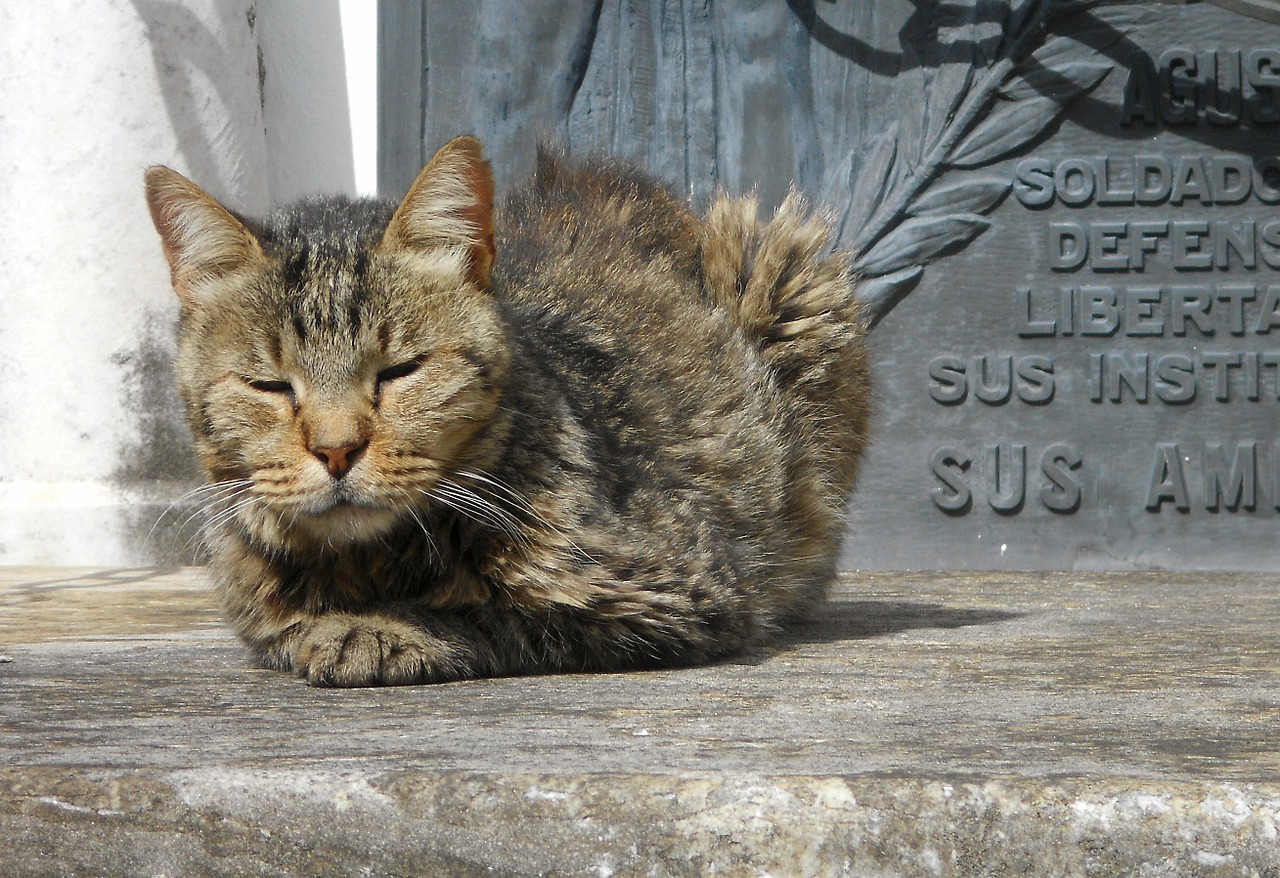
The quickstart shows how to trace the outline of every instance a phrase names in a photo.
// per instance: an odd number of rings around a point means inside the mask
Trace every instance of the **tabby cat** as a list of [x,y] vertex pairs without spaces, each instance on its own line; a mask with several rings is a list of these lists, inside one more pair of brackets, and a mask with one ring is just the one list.
[[308,199],[261,222],[236,216],[182,175],[161,166],[147,170],[145,192],[181,304],[177,377],[207,484],[199,490],[224,612],[259,662],[323,686],[406,684],[525,673],[617,670],[705,662],[742,650],[816,606],[831,583],[867,422],[868,382],[862,328],[847,258],[827,253],[828,226],[792,194],[768,222],[757,220],[754,199],[720,197],[700,219],[662,186],[627,165],[603,159],[577,163],[544,148],[531,182],[495,211],[493,176],[477,139],[462,136],[439,149],[401,203],[333,198]]

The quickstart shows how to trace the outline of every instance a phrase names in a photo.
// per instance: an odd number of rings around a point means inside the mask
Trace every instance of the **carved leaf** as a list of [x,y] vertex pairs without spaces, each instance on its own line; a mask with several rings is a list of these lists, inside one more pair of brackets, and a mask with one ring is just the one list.
[[[1025,67],[1054,67],[1073,57],[1099,57],[1136,28],[1159,19],[1160,13],[1153,9],[1134,6],[1090,10],[1086,16],[1074,19],[1081,22],[1079,27],[1069,29],[1052,26],[1060,35],[1048,40],[1028,58]],[[1069,24],[1074,18],[1069,15],[1063,20]]]
[[1032,140],[1048,126],[1071,100],[1097,87],[1114,66],[1096,58],[1150,17],[1146,10],[1120,10],[1087,15],[1081,26],[1050,39],[1021,63],[1021,72],[1011,77],[999,91],[1008,103],[997,103],[986,117],[953,152],[949,163],[955,167],[976,167],[999,158]]
[[966,244],[989,227],[991,221],[977,214],[954,214],[940,217],[913,217],[906,220],[875,244],[856,264],[863,275],[874,276],[886,275],[908,267],[926,264],[933,258],[947,250]]
[[1013,77],[1000,91],[1003,96],[1012,100],[1022,100],[1042,95],[1064,105],[1075,97],[1096,87],[1112,69],[1112,65],[1100,62],[1076,61],[1052,67],[1032,67],[1034,58],[1028,62],[1029,69],[1021,75]]
[[898,127],[895,121],[884,131],[869,140],[865,158],[862,162],[853,162],[850,167],[849,180],[850,197],[848,215],[848,224],[856,229],[870,220],[876,210],[885,200],[887,195],[894,187],[898,178]]
[[971,65],[945,65],[938,69],[923,98],[925,134],[924,145],[931,150],[946,134],[948,122],[953,119],[972,87],[976,76],[976,69]]
[[924,266],[914,266],[887,275],[871,278],[860,283],[857,290],[857,297],[862,304],[868,329],[872,328],[912,291],[923,275]]
[[1022,146],[1040,134],[1060,113],[1062,106],[1054,99],[1047,97],[1037,97],[1019,101],[998,103],[993,109],[955,149],[948,162],[956,168],[970,168],[982,166]]
[[[1075,87],[1074,91],[1066,91],[1058,97],[1064,103],[1080,93],[1089,91],[1098,84],[1112,65],[1106,62],[1106,51],[1137,27],[1154,19],[1149,10],[1126,8],[1096,10],[1074,20],[1083,22],[1078,27],[1066,29],[1047,41],[1020,63],[1020,75],[1012,76],[1000,93],[1008,97],[1020,98],[1032,93],[1046,94],[1071,82]],[[1069,14],[1064,20],[1070,22],[1074,19]]]
[[1005,38],[1005,48],[1014,43],[1023,35],[1024,30],[1034,25],[1036,18],[1043,10],[1043,0],[1024,0],[1020,3],[1011,3],[1004,28]]
[[1011,179],[990,176],[966,178],[956,183],[927,190],[917,199],[910,211],[914,216],[933,216],[962,213],[984,214],[994,208],[1011,187]]
[[[1054,123],[1072,100],[1096,88],[1114,68],[1106,50],[1153,16],[1147,9],[1094,9],[1091,3],[1070,3],[1057,0],[1008,0],[1008,13],[989,36],[990,23],[963,5],[953,9],[956,19],[942,19],[946,27],[964,31],[960,44],[970,46],[973,57],[935,65],[909,64],[906,69],[921,73],[919,114],[904,106],[903,122],[864,142],[864,159],[852,154],[837,172],[836,184],[849,194],[839,233],[840,244],[859,254],[858,268],[868,279],[860,293],[876,324],[915,286],[929,261],[965,246],[991,225],[982,215],[992,210],[1009,191],[1012,182],[989,176],[943,185],[931,185],[949,168],[977,169],[998,160],[1032,142]],[[1047,33],[1048,39],[1029,55],[1027,50]]]

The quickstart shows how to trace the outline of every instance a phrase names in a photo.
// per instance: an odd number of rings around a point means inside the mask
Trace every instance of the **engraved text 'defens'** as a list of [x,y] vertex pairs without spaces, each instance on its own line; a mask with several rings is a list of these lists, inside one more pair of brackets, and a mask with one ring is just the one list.
[[1056,272],[1071,272],[1086,266],[1095,272],[1144,271],[1149,257],[1158,257],[1178,271],[1253,269],[1258,267],[1259,259],[1267,268],[1280,268],[1280,218],[1263,221],[1236,218],[1221,220],[1197,219],[1178,220],[1108,221],[1079,222],[1070,220],[1047,223],[1049,266]]

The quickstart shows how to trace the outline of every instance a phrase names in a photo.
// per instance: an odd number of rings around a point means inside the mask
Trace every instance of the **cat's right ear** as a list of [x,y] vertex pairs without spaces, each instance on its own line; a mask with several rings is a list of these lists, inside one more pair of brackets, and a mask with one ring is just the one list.
[[260,243],[245,226],[205,191],[180,174],[166,167],[154,166],[147,170],[145,176],[145,192],[152,219],[161,239],[163,250],[170,267],[174,290],[186,306],[198,304],[213,281],[265,259]]
[[484,158],[480,142],[475,137],[461,136],[441,147],[420,173],[390,221],[379,248],[385,252],[428,251],[440,248],[460,248],[466,254],[468,278],[482,288],[488,288],[495,251],[493,217],[494,205],[494,183],[491,167]]

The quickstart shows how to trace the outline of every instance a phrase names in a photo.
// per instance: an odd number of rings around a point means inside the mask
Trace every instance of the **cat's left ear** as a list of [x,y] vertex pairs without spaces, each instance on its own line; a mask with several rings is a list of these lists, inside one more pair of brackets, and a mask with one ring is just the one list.
[[494,189],[492,169],[483,157],[481,143],[475,137],[463,136],[454,139],[441,148],[420,173],[391,220],[379,246],[384,252],[427,250],[460,245],[468,247],[470,279],[483,289],[488,287],[495,250],[493,225]]
[[152,219],[160,236],[164,253],[170,265],[173,287],[185,306],[200,302],[209,283],[265,259],[261,246],[252,233],[235,217],[199,186],[167,167],[157,166],[148,169],[145,176],[145,192]]

